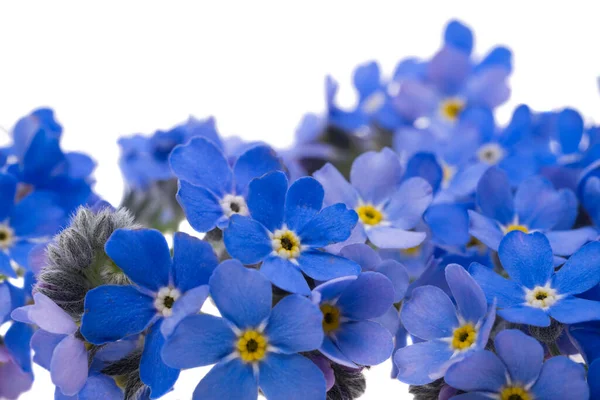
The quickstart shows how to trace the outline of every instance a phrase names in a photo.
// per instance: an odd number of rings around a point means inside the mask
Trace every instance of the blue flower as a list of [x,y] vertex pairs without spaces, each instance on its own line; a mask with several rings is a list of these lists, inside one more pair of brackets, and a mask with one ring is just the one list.
[[317,286],[313,291],[312,298],[314,303],[319,305],[322,315],[322,325],[325,337],[319,350],[332,361],[351,368],[357,368],[364,365],[377,365],[388,359],[392,353],[393,347],[392,333],[384,326],[375,320],[381,317],[392,308],[395,294],[394,286],[386,276],[380,273],[368,271],[362,273],[357,277],[348,277],[338,278]]
[[322,184],[325,191],[325,204],[331,204],[341,202],[358,213],[359,221],[349,240],[344,244],[364,243],[367,239],[379,248],[411,248],[420,244],[426,237],[425,233],[411,231],[420,221],[423,213],[432,201],[432,187],[426,180],[417,177],[404,180],[402,167],[396,153],[386,147],[380,152],[365,152],[354,160],[350,174],[350,184],[346,181],[340,172],[331,164],[327,164],[313,175]]
[[324,194],[322,186],[313,178],[305,177],[296,181],[288,188],[288,180],[283,172],[272,172],[249,183],[247,202],[250,216],[233,215],[224,233],[225,246],[230,255],[247,265],[262,262],[261,271],[274,285],[289,292],[310,295],[310,289],[303,274],[318,281],[325,281],[343,276],[356,275],[360,272],[360,267],[350,260],[319,250],[323,247],[346,240],[356,224],[357,216],[355,212],[346,208],[344,204],[335,204],[322,209]]
[[600,177],[593,176],[586,180],[583,186],[582,195],[582,204],[584,208],[587,212],[596,227],[600,229]]
[[57,205],[57,198],[54,194],[46,192],[33,192],[21,200],[15,203],[17,191],[17,181],[12,175],[0,173],[0,274],[16,278],[16,274],[11,265],[11,261],[24,268],[29,268],[28,256],[31,249],[40,241],[48,238],[56,232],[64,221],[66,216],[64,210]]
[[404,303],[401,313],[401,320],[408,333],[424,341],[399,349],[394,356],[394,361],[399,371],[397,378],[403,382],[414,385],[423,385],[443,377],[448,367],[470,355],[476,350],[483,349],[487,344],[488,338],[495,319],[495,306],[488,309],[484,293],[474,280],[463,267],[457,264],[446,266],[445,275],[456,304],[439,288],[434,286],[424,286],[414,289],[410,298]]
[[321,371],[313,362],[297,353],[317,349],[323,340],[322,315],[318,308],[307,299],[298,295],[290,295],[281,300],[272,308],[272,286],[260,272],[245,268],[236,260],[229,260],[222,263],[214,272],[210,280],[210,295],[223,318],[205,314],[189,316],[178,325],[163,347],[162,356],[165,363],[173,368],[183,369],[216,364],[200,382],[194,391],[193,399],[214,400],[230,399],[251,400],[257,398],[259,387],[268,399],[325,399],[325,380]]
[[523,182],[518,188],[514,196],[506,173],[496,168],[490,168],[480,180],[477,190],[477,200],[481,213],[469,210],[470,222],[470,233],[492,249],[497,250],[503,237],[508,233],[513,231],[530,232],[544,232],[551,244],[554,254],[566,256],[572,254],[588,241],[594,239],[597,235],[594,229],[588,227],[572,230],[568,230],[573,226],[577,213],[577,200],[575,195],[571,190],[565,189],[555,190],[552,184],[543,177],[533,177]]
[[590,399],[600,398],[600,359],[597,359],[589,365],[588,374],[588,382],[590,389]]
[[470,266],[470,272],[483,289],[489,302],[496,300],[499,309],[498,315],[511,322],[544,327],[550,325],[550,317],[565,324],[569,324],[600,319],[600,302],[574,297],[592,288],[600,282],[600,241],[587,244],[569,258],[559,271],[555,273],[551,246],[547,238],[541,233],[526,234],[516,231],[508,234],[502,241],[499,247],[498,254],[503,267],[511,279],[505,279],[488,268],[475,263]]
[[232,168],[222,151],[209,141],[203,138],[194,138],[187,144],[174,149],[170,158],[170,162],[174,173],[179,180],[179,190],[176,196],[193,228],[201,232],[206,232],[216,227],[223,228],[229,223],[229,218],[233,215],[241,215],[245,216],[249,214],[247,202],[248,186],[252,179],[260,177],[269,172],[282,169],[282,165],[276,154],[270,147],[263,145],[255,145],[243,152],[237,159]]
[[491,398],[528,400],[533,399],[589,399],[589,391],[585,378],[585,371],[582,365],[578,364],[564,356],[553,357],[544,363],[544,352],[542,346],[534,339],[517,330],[504,330],[497,335],[494,341],[494,347],[496,354],[486,350],[477,352],[465,360],[450,367],[446,373],[445,380],[449,385],[468,393],[454,397],[453,399],[464,399],[483,400]]
[[31,364],[31,353],[29,343],[32,333],[32,329],[25,324],[14,321],[0,342],[4,342],[0,346],[0,398],[17,399],[21,393],[28,391],[31,387],[34,379]]
[[[159,351],[164,342],[163,333],[168,333],[172,328],[169,319],[174,318],[177,322],[187,314],[197,312],[208,295],[207,283],[212,271],[216,268],[218,261],[209,244],[182,233],[176,233],[174,237],[174,254],[172,259],[166,240],[160,232],[148,229],[134,230],[119,229],[112,234],[105,246],[106,253],[135,285],[103,285],[88,291],[84,302],[85,312],[82,318],[81,333],[88,342],[98,345],[116,341],[147,330],[140,366],[140,379],[152,390],[152,398],[157,398],[168,392],[178,378],[179,371],[168,367],[160,360]],[[161,334],[161,326],[166,331]]]

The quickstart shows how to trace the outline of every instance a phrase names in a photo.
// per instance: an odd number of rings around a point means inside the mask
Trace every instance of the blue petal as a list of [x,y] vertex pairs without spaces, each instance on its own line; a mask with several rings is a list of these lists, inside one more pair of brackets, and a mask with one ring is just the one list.
[[550,358],[543,366],[539,378],[531,390],[536,398],[543,399],[589,399],[589,389],[585,379],[585,370],[583,366],[575,362],[564,356]]
[[306,223],[298,233],[301,239],[301,244],[316,247],[324,247],[336,243],[342,242],[349,238],[358,220],[358,214],[353,210],[348,210],[344,204],[339,203],[325,208],[319,212],[316,216]]
[[50,370],[52,381],[60,389],[63,394],[70,396],[74,396],[82,389],[86,382],[88,375],[88,354],[84,342],[73,335],[68,335],[57,345],[53,353],[50,365]]
[[554,255],[568,256],[574,253],[582,247],[586,243],[597,238],[599,233],[592,227],[582,227],[584,228],[564,231],[555,231],[547,232],[546,235],[551,245]]
[[29,260],[29,256],[31,252],[38,244],[24,240],[20,240],[15,242],[9,250],[10,257],[20,266],[30,271],[31,271],[31,266]]
[[496,299],[499,307],[504,308],[523,303],[525,300],[525,294],[522,286],[510,280],[506,279],[495,272],[493,270],[478,263],[472,263],[469,269],[470,273],[484,292],[488,303],[491,304]]
[[309,250],[301,253],[298,262],[299,267],[304,273],[312,278],[320,281],[324,281],[344,276],[357,275],[360,273],[360,266],[353,261],[321,251],[315,250]]
[[337,344],[342,353],[358,365],[376,365],[381,363],[388,359],[392,354],[394,348],[392,335],[388,330],[377,322],[369,321],[345,322],[335,334]]
[[88,378],[86,384],[78,395],[78,400],[94,400],[99,399],[114,400],[118,400],[123,396],[123,392],[121,390],[116,384],[114,378],[103,375],[93,375]]
[[240,195],[246,195],[248,185],[254,178],[258,178],[269,172],[282,169],[281,161],[279,159],[276,152],[268,146],[264,145],[258,145],[247,150],[237,159],[233,168],[233,172],[235,179],[236,193]]
[[392,222],[394,227],[407,230],[415,227],[421,220],[423,214],[432,202],[433,196],[433,191],[431,185],[425,180],[416,176],[403,182],[395,193],[391,197],[389,202],[385,207],[384,211],[388,219]]
[[306,224],[314,218],[321,209],[323,204],[324,192],[323,188],[317,180],[311,177],[304,177],[295,181],[290,187],[287,194],[285,202],[285,215],[284,220],[289,229],[296,231],[302,230]]
[[325,400],[326,396],[326,388],[325,379],[320,369],[310,360],[300,355],[285,355],[270,353],[264,361],[259,364],[259,381],[260,387],[267,398],[271,399],[302,400],[306,399]]
[[513,382],[517,382],[528,383],[536,381],[541,370],[544,359],[544,350],[540,344],[533,338],[518,330],[509,329],[504,330],[497,334],[494,340],[494,346],[496,353],[506,366]]
[[380,72],[379,65],[374,60],[358,66],[355,70],[353,76],[353,83],[359,94],[360,100],[364,100],[369,96],[380,89],[381,85],[380,80]]
[[185,145],[175,147],[171,153],[170,158],[170,164],[173,171],[178,179],[187,181],[194,185],[203,187],[211,191],[216,195],[223,195],[231,192],[232,184],[232,172],[230,167],[221,150],[208,140],[204,138],[198,137],[193,139]]
[[318,307],[306,298],[298,295],[289,295],[279,302],[273,309],[267,325],[265,329],[265,333],[269,339],[269,345],[278,349],[278,352],[289,354],[313,350],[319,348],[323,340],[322,318],[322,314]]
[[436,158],[432,153],[416,153],[407,163],[404,179],[407,179],[413,177],[420,177],[426,180],[431,185],[433,192],[437,192],[443,180],[443,171]]
[[169,286],[169,275],[172,263],[169,247],[163,235],[158,230],[144,229],[135,230],[117,229],[110,237],[106,243],[105,250],[107,254],[123,271],[134,283],[157,292],[162,287]]
[[498,46],[493,48],[475,68],[475,72],[479,72],[485,69],[492,67],[503,67],[506,71],[511,72],[512,70],[512,52],[507,48],[502,46]]
[[343,203],[352,208],[356,205],[358,196],[355,189],[350,185],[339,171],[331,164],[327,162],[327,164],[313,174],[313,175],[323,186],[325,193],[324,201],[326,205],[331,205],[337,203]]
[[177,199],[183,210],[191,226],[198,232],[207,232],[211,230],[217,225],[217,221],[223,216],[223,210],[218,198],[212,192],[205,188],[193,185],[180,179],[179,184],[179,189],[177,193]]
[[595,320],[600,320],[600,302],[568,296],[560,300],[549,308],[549,314],[556,320],[565,324],[571,324]]
[[38,329],[33,335],[31,339],[31,347],[34,352],[33,361],[48,371],[50,368],[50,364],[55,347],[65,338],[65,335],[57,334],[53,334],[43,330],[44,329]]
[[269,233],[262,224],[248,217],[237,215],[233,215],[228,226],[224,231],[224,243],[227,250],[231,256],[238,259],[245,264],[254,264],[260,261],[273,251]]
[[346,288],[353,282],[357,279],[357,276],[347,276],[333,279],[319,285],[313,290],[312,297],[315,302],[319,303],[331,301],[337,301],[337,299]]
[[161,332],[166,337],[170,336],[173,331],[180,322],[189,315],[198,314],[204,303],[209,296],[209,285],[204,285],[189,290],[180,297],[174,304],[172,308],[172,315],[168,318],[164,319],[161,325]]
[[424,286],[414,289],[411,296],[405,303],[401,313],[401,319],[404,326],[409,333],[422,339],[427,340],[452,336],[454,330],[459,324],[456,314],[456,310],[453,303],[443,290],[437,287],[431,286]]
[[54,194],[46,192],[36,191],[23,199],[13,207],[10,217],[10,224],[16,235],[21,237],[32,236],[54,235],[64,222],[65,216],[64,210],[57,206],[57,199]]
[[20,368],[23,372],[32,373],[30,341],[33,334],[33,328],[26,324],[18,322],[14,322],[7,331],[4,336],[4,343],[7,349],[11,354],[14,361]]
[[481,288],[469,273],[461,266],[457,264],[449,264],[445,270],[445,274],[448,285],[456,302],[459,313],[466,321],[476,323],[484,317],[487,312],[487,306],[485,294]]
[[392,306],[394,299],[394,289],[389,279],[382,274],[375,272],[362,272],[358,278],[348,285],[341,294],[336,304],[340,309],[343,316],[352,320],[363,320],[376,318],[382,315]]
[[600,282],[600,242],[593,242],[586,245],[570,257],[553,278],[552,287],[557,289],[560,294],[577,294],[582,293],[592,288]]
[[11,260],[7,254],[1,251],[0,252],[0,274],[13,278],[17,278],[17,275],[11,264]]
[[575,109],[566,108],[558,114],[557,121],[557,127],[562,153],[565,154],[576,153],[579,149],[579,144],[583,135],[584,129],[584,121],[580,114]]
[[550,318],[542,309],[533,307],[526,305],[516,305],[502,309],[497,311],[498,315],[507,321],[519,324],[524,324],[542,327],[548,327],[550,324]]
[[456,20],[451,20],[446,27],[444,35],[444,44],[452,46],[470,55],[473,47],[473,34],[470,28],[460,22]]
[[220,264],[213,273],[209,283],[211,296],[224,319],[234,323],[239,329],[256,327],[267,319],[271,310],[272,298],[272,289],[270,283],[263,274],[256,270],[245,268],[238,260],[229,260]]
[[358,244],[353,244],[346,246],[342,248],[339,254],[341,256],[349,259],[359,264],[363,271],[371,271],[375,270],[377,266],[382,262],[381,258],[377,252],[367,244]]
[[286,259],[277,256],[273,256],[267,258],[262,264],[260,270],[274,285],[288,292],[306,295],[310,295],[310,289],[302,273],[297,266]]
[[391,227],[387,227],[376,227],[366,230],[366,233],[369,239],[373,244],[382,249],[406,249],[415,247],[421,244],[426,238],[426,234],[423,232],[417,232]]
[[333,341],[327,336],[325,336],[322,344],[319,350],[322,354],[330,360],[337,364],[345,366],[349,368],[356,369],[360,367],[352,361],[345,355],[344,355]]
[[548,282],[554,270],[552,250],[550,244],[545,236],[540,233],[525,234],[522,232],[514,231],[507,234],[500,244],[498,254],[503,267],[511,278],[517,282],[531,289],[538,285],[543,286]]
[[161,322],[159,322],[152,326],[145,338],[144,347],[141,358],[139,375],[143,383],[150,387],[151,393],[150,398],[155,399],[159,398],[169,392],[179,377],[179,370],[166,366],[161,357],[161,353],[165,340],[161,333],[160,328]]
[[440,341],[431,341],[414,344],[400,349],[394,354],[394,362],[397,367],[399,372],[397,378],[403,382],[412,385],[423,385],[434,381],[444,376],[446,366],[453,353],[448,343]]
[[463,86],[472,69],[469,55],[462,51],[452,46],[445,46],[433,56],[427,65],[427,77],[429,82],[439,91],[441,95],[455,95]]
[[227,399],[246,400],[256,400],[258,396],[258,386],[254,376],[251,364],[243,364],[238,358],[227,362],[222,362],[214,366],[200,382],[194,391],[193,396],[193,400],[223,400]]
[[97,345],[115,341],[134,334],[140,333],[150,325],[157,312],[153,304],[153,298],[141,293],[134,286],[103,285],[89,291],[85,298],[84,306],[85,312],[82,318],[81,333],[89,342]]
[[504,225],[511,223],[515,214],[511,187],[506,173],[495,167],[487,170],[478,183],[477,192],[477,198],[478,204],[484,215],[499,222]]
[[526,180],[520,184],[515,194],[515,208],[519,218],[519,223],[523,224],[531,229],[548,230],[553,228],[561,219],[566,209],[565,199],[554,188],[551,182],[544,178],[536,176]]
[[476,238],[492,249],[497,251],[497,250],[504,235],[500,228],[496,222],[472,210],[468,211],[470,223],[469,233]]
[[284,219],[284,206],[288,184],[288,180],[283,172],[276,171],[254,180],[249,185],[249,189],[247,203],[251,214],[254,219],[263,224],[266,228],[272,232],[282,226]]
[[213,364],[233,353],[236,336],[229,325],[221,318],[206,314],[187,316],[167,339],[162,348],[162,359],[169,367],[180,369],[193,368]]
[[12,175],[2,173],[0,176],[0,221],[4,221],[10,214],[12,210],[15,200],[17,181]]
[[208,284],[209,279],[218,264],[218,259],[209,243],[196,238],[181,232],[177,232],[174,236],[173,277],[175,285],[182,293],[199,286]]
[[358,192],[362,200],[374,205],[378,205],[385,201],[396,191],[401,180],[403,171],[398,157],[390,148],[385,148],[379,152],[370,151],[362,154],[355,159],[352,165],[350,175],[350,181],[352,185]]
[[395,260],[385,260],[377,267],[375,271],[385,275],[391,282],[394,288],[394,303],[400,302],[404,297],[408,289],[410,279],[405,267]]
[[432,239],[440,244],[454,246],[462,246],[469,242],[470,238],[469,231],[469,215],[466,208],[458,204],[446,203],[444,204],[435,204],[429,207],[423,217],[432,232]]
[[[451,366],[448,370],[444,378],[449,385],[458,389],[469,392],[472,391],[482,391],[495,393],[499,393],[502,387],[507,383],[506,380],[507,371],[504,365],[496,355],[489,351],[485,350],[476,352],[462,361]],[[528,381],[523,383],[530,383]]]
[[590,388],[590,398],[593,399],[600,398],[600,360],[596,360],[590,364],[588,372],[588,381]]

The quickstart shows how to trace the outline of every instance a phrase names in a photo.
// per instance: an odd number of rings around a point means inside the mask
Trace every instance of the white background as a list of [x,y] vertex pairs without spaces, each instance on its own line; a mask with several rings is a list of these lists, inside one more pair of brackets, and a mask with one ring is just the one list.
[[[511,101],[499,110],[499,121],[506,121],[515,105],[525,102],[538,111],[570,106],[580,109],[589,121],[600,121],[600,102],[596,82],[600,67],[598,10],[591,1],[550,2],[532,1],[474,2],[328,1],[268,2],[255,0],[246,2],[120,1],[87,2],[73,1],[1,1],[0,6],[0,126],[9,130],[19,117],[40,106],[52,106],[65,129],[63,144],[68,149],[89,152],[98,162],[96,190],[114,204],[118,204],[123,188],[117,164],[118,152],[116,141],[120,136],[169,128],[193,115],[200,117],[215,115],[223,135],[237,134],[247,139],[261,139],[280,147],[290,144],[295,126],[305,111],[319,112],[324,108],[323,79],[329,72],[341,82],[341,103],[351,106],[355,97],[349,81],[355,64],[374,59],[379,60],[385,72],[390,73],[399,59],[411,55],[429,57],[439,46],[445,22],[455,16],[470,25],[476,33],[476,52],[481,55],[495,44],[507,44],[514,52],[513,95]],[[368,389],[363,399],[408,399],[405,385],[389,379],[390,361],[368,372]],[[188,399],[202,373],[196,370],[185,372],[168,399]],[[22,399],[52,399],[53,388],[45,371],[37,370],[35,388]]]

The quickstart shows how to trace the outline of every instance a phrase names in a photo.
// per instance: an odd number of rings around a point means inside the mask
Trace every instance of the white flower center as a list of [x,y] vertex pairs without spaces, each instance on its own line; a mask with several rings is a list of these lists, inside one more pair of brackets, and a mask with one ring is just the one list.
[[172,308],[175,302],[181,297],[181,293],[178,289],[174,288],[166,287],[162,287],[158,292],[154,301],[154,305],[158,312],[162,314],[164,317],[168,317],[172,315]]
[[547,309],[557,302],[561,297],[555,289],[551,288],[549,283],[544,286],[537,286],[533,289],[525,289],[526,299],[528,305],[535,308]]
[[301,250],[301,243],[299,237],[292,231],[285,228],[276,230],[271,236],[272,246],[274,254],[275,253],[280,257],[288,259],[293,259],[297,258],[300,254]]
[[6,250],[11,247],[14,241],[14,231],[6,224],[1,224],[0,222],[0,249],[2,250]]
[[244,216],[250,215],[248,209],[245,199],[241,196],[226,194],[220,202],[223,212],[227,217],[229,217],[234,214],[238,214]]
[[489,143],[480,147],[477,152],[478,159],[482,162],[491,165],[495,165],[502,160],[505,154],[503,148],[499,144],[495,143]]

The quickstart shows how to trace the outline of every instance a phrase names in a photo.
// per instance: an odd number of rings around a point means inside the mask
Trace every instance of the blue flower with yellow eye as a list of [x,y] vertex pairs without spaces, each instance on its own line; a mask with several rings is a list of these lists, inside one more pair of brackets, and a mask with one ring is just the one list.
[[457,264],[451,264],[446,267],[445,276],[456,306],[444,291],[434,286],[423,286],[413,290],[410,298],[405,301],[401,313],[401,320],[407,332],[423,341],[400,349],[394,354],[394,361],[399,371],[397,377],[400,381],[413,385],[424,385],[443,377],[449,366],[469,356],[475,351],[485,348],[495,319],[495,306],[488,308],[484,292],[464,268]]
[[249,216],[247,200],[249,184],[254,178],[258,178],[269,172],[282,169],[281,163],[275,152],[269,147],[265,145],[255,145],[241,153],[232,168],[224,154],[216,145],[204,138],[194,138],[188,143],[173,150],[170,159],[170,163],[174,173],[179,180],[179,190],[177,194],[177,198],[185,212],[189,222],[197,231],[206,232],[216,227],[223,228],[228,224],[231,216],[236,215]]
[[489,302],[496,301],[499,309],[498,315],[511,322],[543,327],[549,326],[552,318],[564,324],[569,324],[600,319],[600,302],[581,298],[576,296],[596,286],[600,281],[600,242],[590,242],[572,255],[558,271],[554,273],[554,263],[552,249],[547,238],[541,233],[526,234],[522,232],[516,231],[508,234],[501,242],[498,252],[499,258],[510,279],[505,279],[492,270],[477,263],[472,264],[469,270],[475,279],[483,289]]
[[215,364],[194,390],[193,400],[216,400],[229,399],[252,400],[257,399],[259,390],[269,399],[285,399],[296,400],[307,399],[324,400],[326,396],[326,384],[323,374],[317,365],[298,353],[317,349],[323,341],[322,315],[318,307],[307,298],[297,295],[288,295],[272,307],[272,287],[268,279],[258,271],[245,268],[238,260],[227,260],[217,267],[210,279],[210,294],[222,318],[206,314],[187,316],[175,329],[166,341],[162,351],[162,358],[167,365],[177,369],[184,369]]
[[0,173],[0,274],[15,278],[16,274],[11,263],[13,262],[22,267],[29,268],[29,252],[41,241],[49,239],[61,226],[64,222],[66,217],[64,210],[58,206],[57,196],[52,193],[36,191],[17,201],[16,201],[18,182],[12,175]]
[[151,390],[151,398],[158,398],[169,391],[177,379],[179,371],[168,367],[162,361],[159,354],[164,342],[163,334],[169,334],[175,325],[188,314],[198,312],[208,295],[208,280],[219,261],[208,243],[182,233],[176,233],[174,237],[174,249],[172,258],[167,242],[160,232],[148,229],[132,230],[119,229],[112,234],[105,246],[106,253],[134,284],[130,285],[103,285],[90,290],[86,295],[84,305],[85,310],[81,324],[81,333],[88,342],[98,345],[112,342],[146,331],[145,341],[140,363],[140,378]]
[[342,203],[358,213],[358,224],[345,244],[365,243],[367,239],[377,247],[389,249],[403,249],[415,247],[422,243],[426,236],[424,232],[412,231],[421,220],[423,213],[432,201],[432,187],[425,179],[418,177],[405,177],[399,158],[391,149],[385,148],[379,152],[372,151],[364,153],[355,159],[352,165],[349,183],[333,165],[328,164],[314,173],[315,178],[324,186],[326,204]]
[[289,292],[310,295],[310,289],[303,274],[317,281],[325,281],[343,276],[356,275],[360,272],[360,266],[347,259],[319,250],[329,245],[342,242],[348,238],[357,221],[357,214],[342,204],[336,204],[323,208],[324,190],[318,181],[310,177],[305,177],[297,180],[288,188],[288,181],[284,173],[276,171],[254,180],[249,185],[247,201],[249,216],[233,215],[228,226],[224,231],[224,244],[230,255],[248,265],[262,262],[260,270],[274,285]]
[[594,229],[587,227],[571,230],[577,216],[577,208],[578,204],[575,194],[569,189],[555,190],[552,184],[547,179],[538,176],[525,180],[517,189],[514,196],[506,173],[496,168],[490,168],[479,181],[477,189],[477,202],[481,213],[469,210],[470,224],[470,233],[493,250],[497,250],[503,237],[510,232],[515,231],[526,232],[543,232],[550,241],[554,255],[568,256],[577,250],[585,243],[594,239],[597,235]]
[[549,399],[589,399],[589,392],[583,366],[564,356],[553,357],[544,362],[544,352],[542,346],[534,339],[517,330],[503,330],[495,337],[494,344],[495,354],[488,350],[478,351],[468,358],[450,367],[445,376],[445,381],[450,385],[467,393],[452,398],[456,399],[466,399],[483,400],[491,398],[518,400]]

